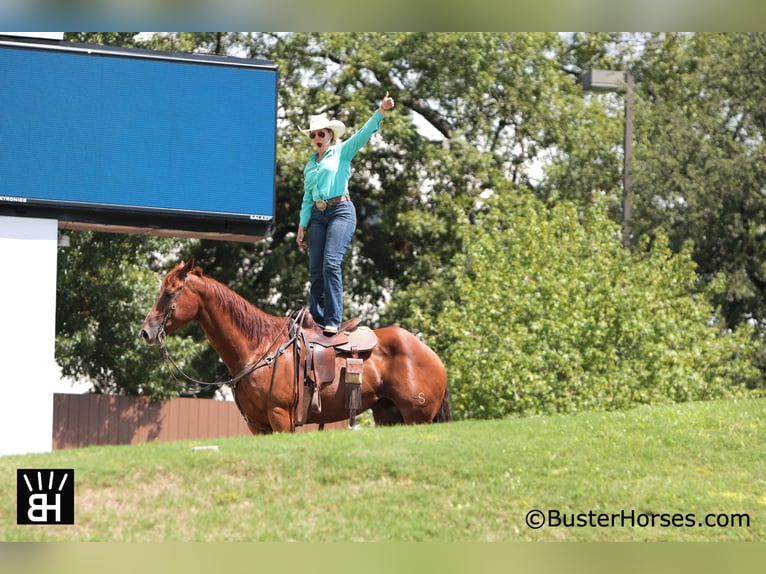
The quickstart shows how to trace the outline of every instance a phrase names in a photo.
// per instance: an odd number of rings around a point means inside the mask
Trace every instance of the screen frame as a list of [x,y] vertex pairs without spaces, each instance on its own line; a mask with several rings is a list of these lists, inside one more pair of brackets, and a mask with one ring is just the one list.
[[106,58],[127,58],[138,61],[158,61],[177,64],[228,67],[251,70],[255,73],[273,73],[274,93],[267,96],[273,103],[273,164],[271,168],[270,189],[258,191],[271,195],[265,198],[271,206],[271,212],[261,214],[229,213],[172,207],[151,207],[130,204],[129,194],[120,205],[100,202],[74,201],[55,198],[32,198],[20,196],[10,189],[4,189],[0,181],[0,214],[21,217],[52,218],[59,220],[59,228],[182,237],[189,237],[254,242],[270,235],[276,212],[276,152],[277,138],[276,127],[278,71],[274,61],[227,56],[165,52],[135,48],[127,48],[73,43],[60,40],[27,38],[0,35],[0,50],[6,49],[57,52],[83,57]]

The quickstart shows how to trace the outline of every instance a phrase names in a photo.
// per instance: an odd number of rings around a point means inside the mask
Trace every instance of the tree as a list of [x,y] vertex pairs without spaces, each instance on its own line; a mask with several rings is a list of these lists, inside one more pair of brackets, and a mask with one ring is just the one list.
[[766,217],[766,198],[763,193],[763,182],[766,178],[766,112],[764,106],[766,90],[761,79],[766,71],[766,34],[700,34],[691,35],[661,35],[652,39],[638,71],[643,98],[637,135],[635,179],[637,228],[640,233],[651,235],[659,229],[668,234],[673,249],[677,251],[689,240],[693,241],[693,253],[701,279],[712,283],[722,272],[724,279],[713,299],[721,307],[727,324],[732,327],[748,320],[755,320],[761,325],[766,319],[766,230],[763,224]]
[[495,418],[507,415],[621,409],[641,404],[709,399],[742,395],[759,382],[759,372],[751,365],[756,348],[748,324],[732,333],[715,321],[716,313],[703,298],[692,294],[697,279],[689,251],[673,255],[662,237],[634,252],[622,248],[618,225],[609,219],[602,204],[584,210],[564,201],[551,208],[528,194],[508,194],[506,190],[491,199],[474,224],[464,220],[458,232],[467,236],[451,265],[430,281],[395,296],[393,304],[406,306],[406,326],[420,331],[447,363],[453,413],[463,418]]

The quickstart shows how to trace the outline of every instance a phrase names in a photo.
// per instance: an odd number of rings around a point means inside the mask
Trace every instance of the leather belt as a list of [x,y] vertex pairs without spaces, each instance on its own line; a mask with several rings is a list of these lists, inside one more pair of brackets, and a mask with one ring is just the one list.
[[326,200],[318,200],[315,202],[315,206],[318,210],[322,212],[326,210],[328,206],[332,206],[345,201],[350,201],[350,195],[342,195]]

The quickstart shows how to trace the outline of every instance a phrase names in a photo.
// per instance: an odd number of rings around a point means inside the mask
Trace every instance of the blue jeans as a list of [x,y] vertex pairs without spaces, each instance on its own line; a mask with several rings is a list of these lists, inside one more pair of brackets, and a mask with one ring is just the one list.
[[351,201],[345,201],[329,207],[323,212],[313,207],[308,236],[309,242],[310,300],[310,313],[316,322],[324,326],[338,326],[342,323],[343,305],[342,261],[354,235],[357,220],[355,207]]

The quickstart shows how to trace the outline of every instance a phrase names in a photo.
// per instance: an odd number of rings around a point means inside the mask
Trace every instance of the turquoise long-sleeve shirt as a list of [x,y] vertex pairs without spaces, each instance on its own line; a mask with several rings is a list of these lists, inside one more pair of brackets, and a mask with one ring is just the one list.
[[363,127],[346,140],[340,141],[326,150],[321,160],[317,161],[318,153],[314,152],[310,157],[304,169],[304,193],[302,205],[300,212],[300,226],[308,227],[314,202],[348,194],[348,185],[351,169],[351,161],[377,130],[384,115],[376,110],[370,119],[365,123]]

